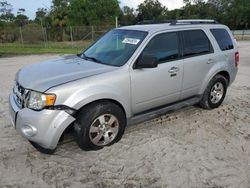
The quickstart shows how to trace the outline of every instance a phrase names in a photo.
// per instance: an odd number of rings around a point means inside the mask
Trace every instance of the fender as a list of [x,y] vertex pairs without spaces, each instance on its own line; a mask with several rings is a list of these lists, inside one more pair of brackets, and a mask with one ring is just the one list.
[[[199,95],[202,95],[206,89],[208,84],[213,77],[220,72],[225,71],[226,73],[227,71],[230,76],[230,70],[228,66],[226,61],[225,63],[223,60],[223,62],[219,62],[214,65],[209,71],[204,78],[200,89],[199,91]],[[229,81],[230,83],[230,80]]]
[[89,88],[84,88],[74,93],[66,100],[64,104],[74,109],[78,110],[84,106],[92,102],[103,99],[108,99],[113,100],[120,104],[123,108],[127,117],[131,117],[131,110],[129,106],[128,101],[130,101],[131,100],[126,98],[128,97],[122,95],[122,92],[117,88],[113,86],[109,85],[95,85],[97,86],[87,87]]

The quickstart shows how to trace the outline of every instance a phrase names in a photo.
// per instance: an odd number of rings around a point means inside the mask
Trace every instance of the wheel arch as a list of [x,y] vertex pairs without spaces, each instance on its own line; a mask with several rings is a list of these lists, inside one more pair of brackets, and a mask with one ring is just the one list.
[[[230,73],[229,75],[228,71],[224,71],[226,70],[222,71],[221,71],[216,74],[217,75],[221,75],[225,77],[227,80],[229,85],[230,81]],[[215,76],[215,75],[214,74],[214,76]]]
[[206,88],[209,83],[213,78],[213,77],[217,75],[221,75],[225,77],[227,79],[228,83],[229,86],[230,82],[230,78],[231,80],[230,76],[229,71],[223,68],[220,68],[220,69],[216,71],[212,71],[208,74],[204,80],[206,80],[203,83],[201,89],[200,87],[199,95],[202,95],[204,92]]
[[74,114],[75,118],[79,112],[84,108],[89,105],[93,104],[94,103],[100,103],[107,102],[115,104],[121,108],[125,116],[125,118],[127,118],[127,114],[125,109],[123,105],[119,102],[116,100],[109,98],[103,98],[101,99],[97,99],[87,103],[82,106],[78,109],[77,110],[75,116]]

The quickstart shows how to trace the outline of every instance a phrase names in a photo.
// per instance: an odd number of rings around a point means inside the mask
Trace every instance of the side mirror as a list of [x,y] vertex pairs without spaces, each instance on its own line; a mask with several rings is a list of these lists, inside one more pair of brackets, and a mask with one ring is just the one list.
[[134,67],[135,69],[148,68],[154,68],[158,66],[158,59],[155,57],[151,55],[141,55],[138,60],[135,64]]

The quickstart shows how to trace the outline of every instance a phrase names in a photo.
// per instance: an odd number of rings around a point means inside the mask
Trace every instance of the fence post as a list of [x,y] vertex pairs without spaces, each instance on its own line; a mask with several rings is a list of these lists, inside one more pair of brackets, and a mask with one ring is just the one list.
[[242,40],[244,40],[245,29],[244,31],[243,29],[242,34]]
[[73,30],[71,26],[70,27],[70,32],[71,42],[73,42]]
[[63,33],[62,36],[62,41],[65,41],[65,28],[62,28]]
[[20,25],[19,29],[20,31],[20,36],[22,47],[24,44],[22,32],[22,29]]
[[92,43],[94,40],[94,26],[91,26],[92,39]]
[[44,32],[46,44],[46,47],[48,47],[48,42],[47,29],[48,28],[44,27]]
[[41,26],[42,32],[44,42],[44,46],[46,49],[46,43],[45,34],[43,26]]

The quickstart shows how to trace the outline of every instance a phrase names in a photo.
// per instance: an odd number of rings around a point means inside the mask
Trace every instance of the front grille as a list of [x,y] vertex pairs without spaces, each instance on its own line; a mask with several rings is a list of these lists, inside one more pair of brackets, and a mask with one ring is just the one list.
[[28,90],[27,90],[23,87],[17,82],[16,82],[13,89],[14,97],[15,101],[19,108],[24,108],[25,103],[25,99],[27,96]]

